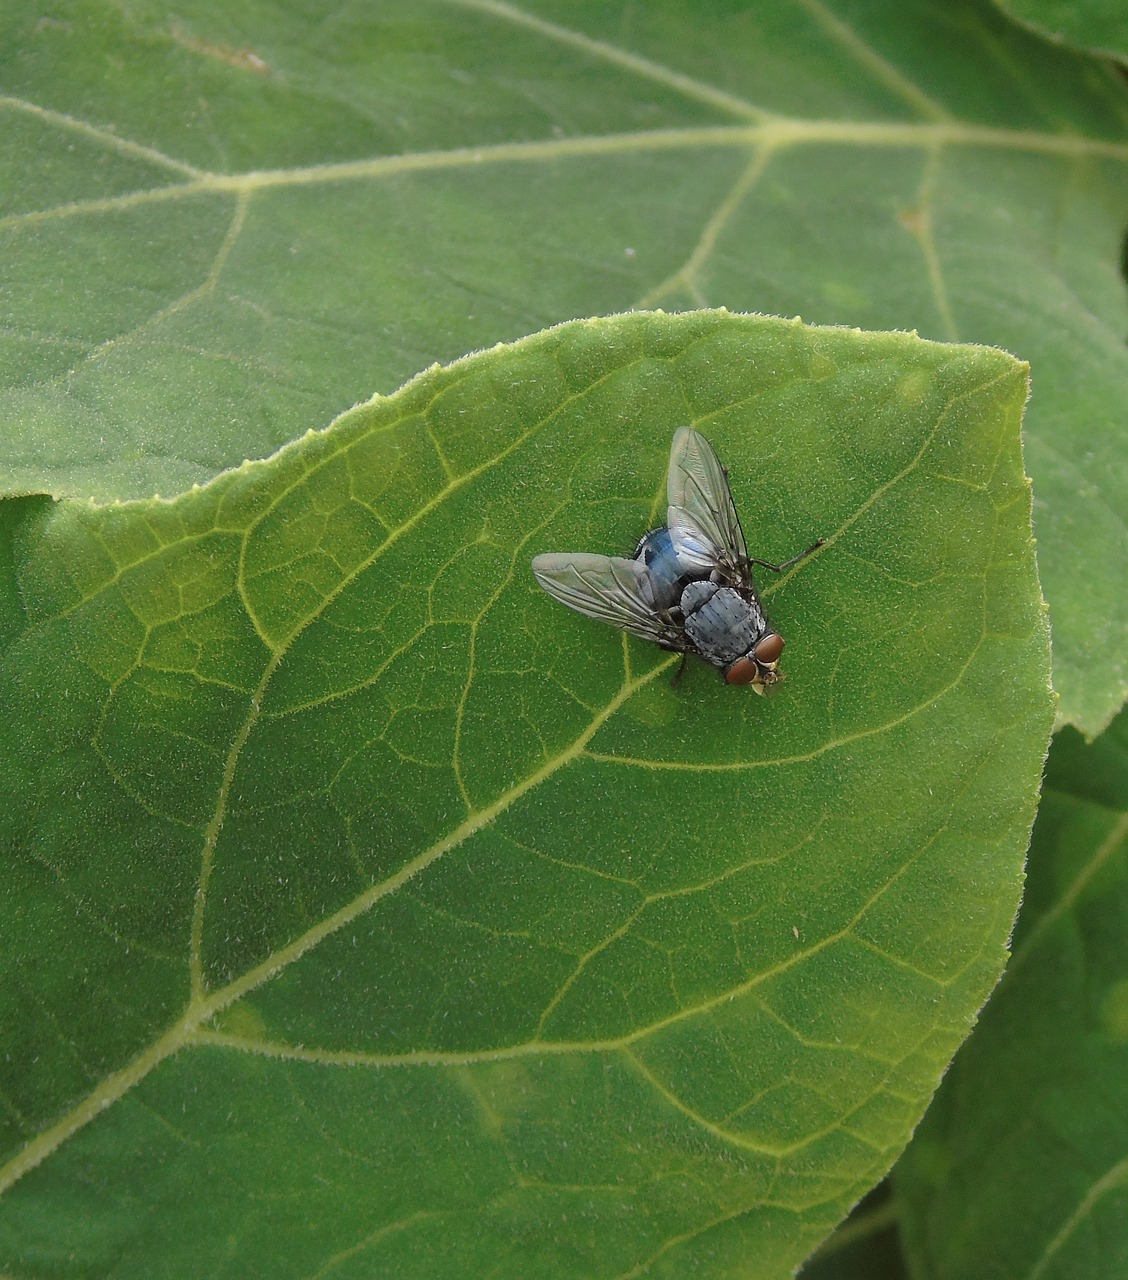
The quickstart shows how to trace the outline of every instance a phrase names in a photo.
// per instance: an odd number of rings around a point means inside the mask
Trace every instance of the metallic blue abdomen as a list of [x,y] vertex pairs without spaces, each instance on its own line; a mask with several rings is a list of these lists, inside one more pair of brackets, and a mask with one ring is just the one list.
[[667,610],[679,604],[686,583],[703,577],[700,566],[683,564],[676,553],[668,526],[647,532],[639,544],[634,558],[641,561],[650,572],[655,592],[655,604],[657,608]]
[[655,608],[662,611],[678,609],[687,635],[700,655],[708,661],[723,667],[749,653],[766,632],[766,620],[757,602],[735,589],[712,580],[699,563],[686,561],[679,557],[668,527],[651,530],[641,541],[635,555],[649,570],[653,587]]

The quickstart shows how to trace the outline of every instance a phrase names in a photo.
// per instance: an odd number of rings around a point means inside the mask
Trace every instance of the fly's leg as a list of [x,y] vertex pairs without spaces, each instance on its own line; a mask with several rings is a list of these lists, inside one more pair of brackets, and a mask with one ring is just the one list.
[[773,572],[779,573],[799,563],[819,548],[824,545],[826,540],[821,538],[797,555],[779,565],[773,564],[764,560],[752,557],[747,557],[747,564],[761,566]]
[[688,656],[688,651],[682,651],[681,660],[677,671],[671,681],[671,687],[676,689],[678,686],[686,665]]

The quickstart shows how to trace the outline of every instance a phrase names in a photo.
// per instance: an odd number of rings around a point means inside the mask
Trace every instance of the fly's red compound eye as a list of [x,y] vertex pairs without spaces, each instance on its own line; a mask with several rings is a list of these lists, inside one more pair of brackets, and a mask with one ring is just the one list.
[[770,665],[778,661],[781,655],[784,644],[783,638],[778,634],[770,633],[759,641],[752,650],[753,657],[761,664]]
[[756,680],[759,675],[759,669],[756,661],[752,657],[746,656],[738,659],[729,666],[725,674],[725,679],[727,683],[735,685],[748,684]]

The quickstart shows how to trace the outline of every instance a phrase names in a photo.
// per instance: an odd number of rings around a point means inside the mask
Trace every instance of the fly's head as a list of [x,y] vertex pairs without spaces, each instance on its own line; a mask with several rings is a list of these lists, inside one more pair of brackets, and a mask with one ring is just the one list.
[[755,692],[762,695],[773,685],[779,683],[785,677],[777,670],[784,643],[782,637],[775,632],[769,632],[758,640],[751,650],[728,665],[723,671],[725,682],[736,685],[750,685]]

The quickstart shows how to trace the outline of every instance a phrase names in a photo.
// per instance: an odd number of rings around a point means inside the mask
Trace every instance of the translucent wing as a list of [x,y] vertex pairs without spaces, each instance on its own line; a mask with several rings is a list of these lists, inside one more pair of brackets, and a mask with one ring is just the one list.
[[725,472],[708,440],[689,425],[677,431],[672,442],[667,482],[668,510],[667,521],[677,556],[683,564],[708,571],[719,566],[729,570],[735,580],[743,580],[747,571],[747,547]]
[[535,556],[531,564],[538,584],[553,598],[584,615],[606,622],[633,635],[669,648],[685,649],[686,641],[683,631],[656,610],[654,592],[649,571],[638,561],[585,553],[552,553]]

